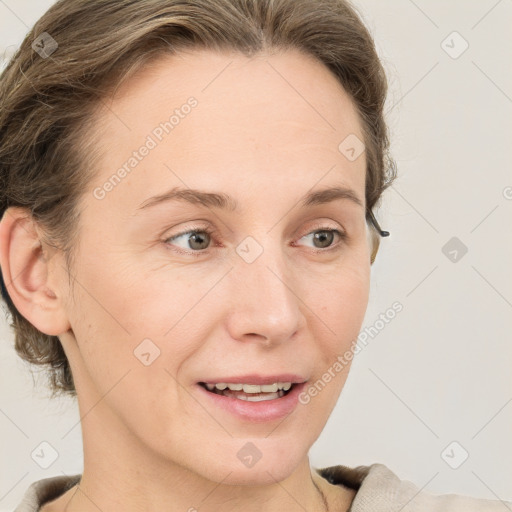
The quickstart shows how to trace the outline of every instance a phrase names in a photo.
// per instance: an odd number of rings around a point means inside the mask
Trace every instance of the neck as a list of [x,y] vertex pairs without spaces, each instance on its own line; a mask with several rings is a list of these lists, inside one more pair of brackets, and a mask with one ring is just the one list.
[[185,469],[186,476],[174,481],[167,474],[158,481],[151,481],[142,476],[136,481],[129,483],[125,475],[117,474],[108,479],[84,470],[82,478],[67,502],[63,512],[97,512],[98,509],[106,511],[121,509],[125,512],[165,510],[171,512],[177,511],[198,512],[231,512],[242,510],[250,512],[272,512],[276,511],[302,512],[306,510],[330,512],[329,502],[331,498],[326,482],[307,464],[308,470],[304,478],[306,464],[284,481],[262,486],[229,485],[210,481],[205,483],[201,477],[193,476]]
[[243,482],[232,478],[234,462],[227,460],[225,470],[210,475],[207,467],[201,474],[155,453],[145,445],[119,421],[100,413],[103,408],[99,403],[85,417],[82,424],[84,451],[84,468],[80,484],[69,492],[64,507],[56,509],[68,512],[89,512],[121,510],[125,512],[159,512],[163,510],[170,512],[231,512],[242,510],[250,512],[275,512],[279,511],[300,512],[311,510],[322,512],[329,511],[329,504],[334,488],[311,468],[307,454],[294,465],[294,469],[288,476],[277,470],[266,471],[255,465]]

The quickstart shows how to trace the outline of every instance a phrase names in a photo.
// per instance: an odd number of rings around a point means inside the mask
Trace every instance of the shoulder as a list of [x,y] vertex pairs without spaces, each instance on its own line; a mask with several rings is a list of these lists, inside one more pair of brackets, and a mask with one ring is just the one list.
[[17,507],[13,512],[38,512],[41,506],[47,502],[55,499],[79,482],[81,474],[67,476],[56,476],[43,479],[33,482],[28,488],[23,496],[21,503]]
[[386,466],[377,462],[369,466],[351,467],[340,465],[316,470],[319,474],[333,484],[342,485],[357,490],[355,497],[348,512],[485,512],[502,512],[508,509],[512,511],[512,502],[507,502],[500,500],[489,500],[454,494],[435,495],[420,489],[413,483],[406,480],[402,480]]

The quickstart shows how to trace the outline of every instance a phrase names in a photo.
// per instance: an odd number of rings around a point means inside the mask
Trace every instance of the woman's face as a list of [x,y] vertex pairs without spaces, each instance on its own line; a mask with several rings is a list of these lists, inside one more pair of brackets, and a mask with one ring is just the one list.
[[[355,108],[334,77],[316,60],[294,51],[249,59],[240,55],[193,51],[163,58],[121,87],[97,116],[98,143],[103,153],[99,173],[83,197],[79,248],[74,267],[74,300],[64,302],[71,330],[60,336],[73,369],[81,410],[86,456],[107,441],[112,459],[127,454],[139,461],[175,462],[206,478],[227,483],[266,483],[287,477],[304,459],[328,419],[346,379],[349,367],[332,372],[336,362],[356,339],[365,314],[369,291],[370,255],[365,218],[365,154],[357,144],[364,138]],[[259,383],[258,379],[307,383],[301,388],[293,386],[288,397],[259,401],[240,400],[210,392],[198,383]],[[306,195],[334,187],[352,191],[345,194],[323,194],[323,200],[303,204]],[[326,383],[313,398],[298,400],[318,379]],[[213,195],[202,204],[190,189]],[[172,199],[155,201],[171,191],[186,191]],[[61,268],[61,292],[68,278]],[[331,369],[331,379],[321,377]]]

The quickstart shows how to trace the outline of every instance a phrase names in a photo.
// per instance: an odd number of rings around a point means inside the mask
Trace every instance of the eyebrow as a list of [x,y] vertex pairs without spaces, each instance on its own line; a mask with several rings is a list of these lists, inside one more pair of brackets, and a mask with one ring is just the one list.
[[[227,194],[218,192],[207,192],[189,188],[185,189],[176,187],[164,193],[150,198],[144,201],[136,210],[137,212],[168,201],[183,201],[188,203],[201,205],[210,208],[222,209],[235,212],[239,210],[239,205],[237,201]],[[327,203],[337,200],[348,200],[364,208],[363,202],[353,190],[349,188],[340,186],[321,189],[308,193],[299,199],[300,206],[304,208]]]

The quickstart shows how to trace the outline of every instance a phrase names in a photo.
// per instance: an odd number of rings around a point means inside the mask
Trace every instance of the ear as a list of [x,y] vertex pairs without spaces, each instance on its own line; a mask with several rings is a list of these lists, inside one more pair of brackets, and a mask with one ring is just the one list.
[[[0,223],[0,265],[5,286],[11,300],[19,313],[36,328],[43,333],[56,336],[71,329],[63,306],[62,295],[56,284],[56,276],[50,273],[48,263],[51,258],[59,259],[53,250],[50,254],[43,246],[42,238],[39,234],[38,227],[27,209],[16,207],[10,207],[5,211]],[[65,271],[65,268],[55,261],[53,267]]]

